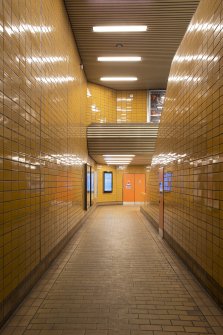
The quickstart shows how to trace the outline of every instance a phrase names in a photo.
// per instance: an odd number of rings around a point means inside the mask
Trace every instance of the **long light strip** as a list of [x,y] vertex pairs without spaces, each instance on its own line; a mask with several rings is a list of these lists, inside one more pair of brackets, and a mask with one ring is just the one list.
[[106,162],[130,162],[133,160],[131,159],[105,159]]
[[135,157],[135,155],[103,155],[103,157]]
[[111,163],[106,162],[108,166],[109,165],[127,165],[131,163],[129,162],[109,162]]
[[111,165],[126,165],[130,164],[135,156],[136,155],[129,154],[131,155],[120,155],[116,154],[118,155],[103,155],[104,159],[106,163],[106,164]]
[[124,25],[120,26],[94,26],[93,29],[94,32],[143,32],[147,31],[147,26],[145,25]]
[[107,164],[119,162],[117,163],[129,163],[133,160],[125,161],[127,160],[119,160],[115,161],[117,160],[107,161],[106,159],[106,162]]
[[105,159],[106,162],[121,161],[123,161],[127,162],[132,161],[132,158],[128,159]]
[[118,161],[123,162],[131,162],[132,161],[132,157],[131,159],[115,159],[111,160],[109,159],[105,159],[106,162],[120,162]]
[[136,81],[139,79],[136,77],[101,77],[100,80],[103,81]]
[[142,60],[143,59],[139,56],[110,56],[106,57],[108,56],[104,56],[102,57],[97,57],[97,60],[100,62],[138,62]]
[[130,163],[132,161],[135,156],[136,155],[103,155],[104,159],[107,163],[118,162],[123,162]]

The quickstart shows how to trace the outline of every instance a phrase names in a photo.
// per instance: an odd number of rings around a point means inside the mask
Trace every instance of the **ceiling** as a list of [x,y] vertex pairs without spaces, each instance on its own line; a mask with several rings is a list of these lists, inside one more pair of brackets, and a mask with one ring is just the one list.
[[87,129],[87,139],[89,155],[99,164],[106,164],[103,155],[120,155],[118,156],[135,154],[131,164],[132,165],[150,165],[154,151],[158,132],[159,124],[145,123],[130,123],[132,124],[119,123],[99,124],[91,124]]
[[[172,59],[183,37],[187,27],[195,11],[200,0],[64,0],[72,28],[88,81],[99,84],[101,84],[100,77],[107,76],[137,76],[139,81],[126,83],[110,82],[103,83],[105,86],[116,89],[165,89]],[[96,25],[148,25],[148,32],[128,33],[94,33],[92,27]],[[105,63],[97,62],[97,56],[142,56],[142,62],[136,63]],[[121,43],[124,47],[117,47],[116,43]]]

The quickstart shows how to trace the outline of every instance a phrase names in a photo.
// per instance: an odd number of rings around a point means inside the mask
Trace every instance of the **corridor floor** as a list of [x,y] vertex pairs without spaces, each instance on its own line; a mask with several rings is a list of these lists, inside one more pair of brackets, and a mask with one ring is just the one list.
[[7,323],[1,334],[49,335],[146,335],[223,334],[223,313],[203,289],[174,253],[168,246],[164,240],[160,239],[156,232],[140,212],[138,207],[130,206],[107,206],[97,208],[55,261]]

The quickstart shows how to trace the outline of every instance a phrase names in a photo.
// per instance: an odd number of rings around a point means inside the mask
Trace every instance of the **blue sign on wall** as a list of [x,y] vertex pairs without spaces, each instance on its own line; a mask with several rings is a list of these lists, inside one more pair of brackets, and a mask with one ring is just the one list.
[[168,172],[164,173],[164,192],[171,192],[172,188],[172,172]]

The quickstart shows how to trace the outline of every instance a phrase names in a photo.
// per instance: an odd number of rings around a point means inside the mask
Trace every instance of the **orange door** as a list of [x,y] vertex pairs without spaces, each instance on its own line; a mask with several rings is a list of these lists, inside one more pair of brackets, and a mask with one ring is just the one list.
[[124,174],[123,179],[123,202],[130,202],[134,203],[134,196],[135,190],[134,192],[135,186],[134,179],[134,174]]
[[144,202],[145,188],[145,174],[135,174],[135,202],[138,203]]

